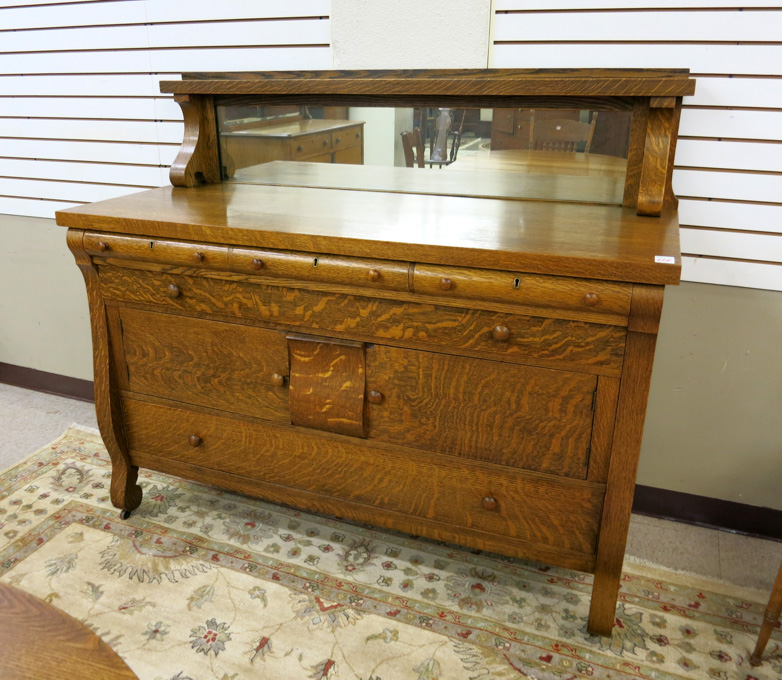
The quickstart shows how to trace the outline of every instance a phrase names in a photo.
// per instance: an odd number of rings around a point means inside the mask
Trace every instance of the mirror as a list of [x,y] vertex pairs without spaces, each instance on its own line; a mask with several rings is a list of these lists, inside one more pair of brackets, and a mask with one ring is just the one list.
[[436,107],[395,108],[367,106],[235,105],[217,105],[217,117],[223,181],[346,189],[376,189],[401,192],[553,200],[569,200],[613,204],[622,204],[632,115],[629,111],[601,111],[582,109],[492,109]]

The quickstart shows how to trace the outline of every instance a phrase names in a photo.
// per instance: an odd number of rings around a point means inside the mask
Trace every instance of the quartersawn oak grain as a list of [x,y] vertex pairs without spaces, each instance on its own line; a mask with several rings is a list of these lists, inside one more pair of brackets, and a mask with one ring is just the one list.
[[[639,217],[632,208],[528,201],[506,201],[458,197],[236,184],[211,184],[188,190],[171,186],[56,212],[59,225],[108,232],[200,241],[207,243],[302,251],[314,253],[400,260],[608,280],[662,284],[678,284],[681,266],[676,212],[664,212],[659,218]],[[674,264],[655,263],[655,256],[673,257]]]
[[369,438],[400,445],[581,479],[585,479],[593,415],[591,405],[598,380],[593,376],[521,366],[511,366],[474,359],[376,345],[367,351],[367,387],[382,394],[381,403],[368,405]]
[[[101,270],[101,290],[106,299],[137,303],[190,314],[252,320],[294,330],[333,334],[339,337],[370,342],[380,340],[388,344],[449,351],[487,358],[607,375],[618,376],[621,370],[626,330],[616,326],[463,308],[458,308],[290,288],[132,270],[104,266]],[[508,341],[497,341],[492,334],[497,326],[506,326],[510,333]],[[174,299],[168,294],[172,284],[181,292]]]
[[[305,428],[287,429],[235,420],[131,399],[122,400],[128,425],[131,451],[149,452],[167,458],[259,479],[273,480],[276,484],[376,506],[414,516],[472,528],[588,554],[593,553],[603,492],[602,486],[467,461],[454,468],[451,457],[376,444],[349,437],[329,440],[327,446],[319,434]],[[496,511],[483,510],[480,500],[490,494],[500,503]],[[186,441],[192,432],[203,438],[203,445],[193,449]],[[581,510],[576,515],[567,508],[572,502]],[[233,455],[236,450],[246,451],[244,456]]]

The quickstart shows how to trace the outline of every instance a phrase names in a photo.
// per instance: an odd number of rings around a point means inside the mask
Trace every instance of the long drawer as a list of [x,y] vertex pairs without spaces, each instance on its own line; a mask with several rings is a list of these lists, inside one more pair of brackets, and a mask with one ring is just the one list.
[[147,304],[193,314],[205,314],[259,321],[312,333],[334,333],[355,339],[429,348],[441,351],[461,352],[486,358],[570,369],[611,376],[620,376],[626,333],[622,327],[498,312],[372,298],[202,277],[194,277],[105,266],[100,268],[101,292],[107,299]]
[[325,437],[302,428],[278,427],[129,398],[122,400],[132,462],[135,453],[151,455],[332,497],[438,522],[450,526],[459,526],[584,554],[594,554],[604,491],[602,485],[563,479],[425,453],[337,436]]

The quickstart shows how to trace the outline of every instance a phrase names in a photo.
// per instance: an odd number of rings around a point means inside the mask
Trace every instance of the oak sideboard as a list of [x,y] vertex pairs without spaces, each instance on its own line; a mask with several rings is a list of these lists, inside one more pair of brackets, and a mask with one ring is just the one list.
[[[613,626],[664,287],[680,281],[679,230],[671,178],[681,100],[695,90],[686,70],[569,70],[361,71],[191,74],[160,84],[183,106],[185,141],[171,169],[171,186],[60,211],[56,215],[86,281],[93,334],[96,406],[100,430],[113,462],[111,499],[126,518],[143,500],[137,470],[145,467],[317,512],[595,574],[588,630],[608,636]],[[347,165],[281,161],[259,164],[228,178],[222,166],[218,107],[236,104],[471,108],[487,111],[532,108],[625,112],[630,120],[625,158],[573,152],[495,152],[487,142],[463,140],[457,161],[444,170],[371,165]],[[394,144],[400,130],[390,128],[380,142]]]

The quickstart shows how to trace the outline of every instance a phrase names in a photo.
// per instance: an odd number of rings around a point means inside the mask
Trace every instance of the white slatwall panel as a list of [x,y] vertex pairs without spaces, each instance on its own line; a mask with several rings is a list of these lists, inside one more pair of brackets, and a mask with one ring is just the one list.
[[168,183],[168,168],[176,156],[183,132],[180,107],[159,91],[159,81],[175,79],[184,71],[330,69],[329,0],[298,0],[294,3],[249,3],[239,0],[216,3],[211,0],[121,0],[27,3],[0,1],[0,212],[51,218],[57,208],[118,196]]
[[684,100],[673,182],[680,202],[684,280],[782,290],[782,0],[754,2],[683,0],[679,3],[650,0],[552,0],[546,3],[523,0],[494,0],[492,67],[556,68],[573,66],[615,68],[688,68],[698,79],[695,95]]

